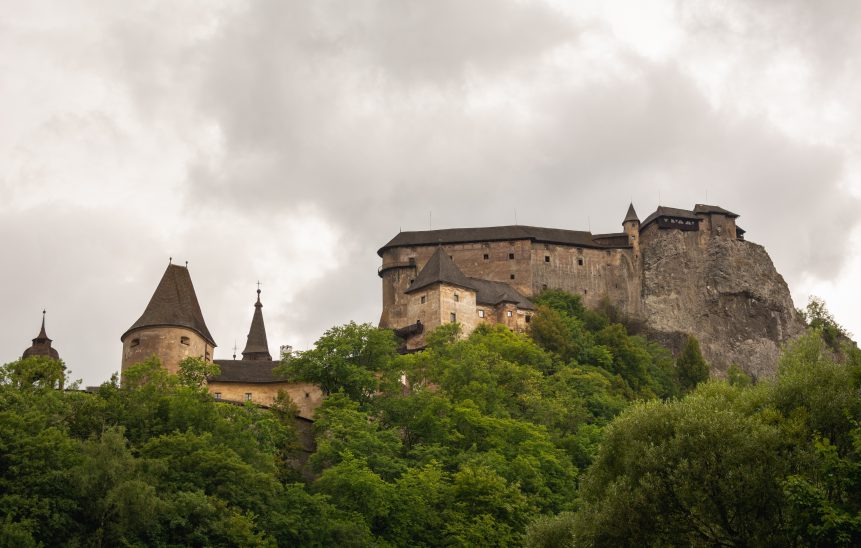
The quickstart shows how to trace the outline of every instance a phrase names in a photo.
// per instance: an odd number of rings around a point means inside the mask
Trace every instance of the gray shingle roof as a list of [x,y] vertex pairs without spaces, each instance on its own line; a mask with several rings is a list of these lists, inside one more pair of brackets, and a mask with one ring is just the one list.
[[530,240],[538,242],[602,248],[606,246],[594,241],[590,232],[528,226],[521,225],[491,227],[461,228],[406,232],[401,232],[377,251],[380,257],[386,249],[394,247],[462,243],[509,240]]
[[268,343],[262,313],[262,304],[260,300],[260,288],[257,291],[257,300],[254,311],[245,349],[241,352],[244,360],[272,360],[268,347]]
[[690,220],[701,221],[702,219],[696,215],[693,211],[663,206],[658,206],[655,212],[648,216],[641,224],[641,229],[644,228],[659,217],[663,216],[686,219]]
[[469,278],[464,275],[441,246],[434,253],[419,273],[405,293],[410,293],[429,286],[436,283],[445,283],[475,290],[475,288]]
[[475,278],[469,278],[470,283],[477,289],[476,300],[478,304],[485,304],[494,306],[503,302],[511,302],[516,304],[518,308],[531,310],[535,308],[534,304],[511,286],[503,282],[499,282]]
[[722,208],[718,206],[702,204],[696,204],[694,209],[694,213],[701,214],[708,214],[713,213],[722,214],[732,218],[736,218],[740,216],[739,215]]
[[170,264],[166,270],[143,314],[121,337],[121,341],[133,330],[145,327],[163,326],[186,327],[196,332],[214,347],[216,345],[204,321],[188,269],[178,265]]
[[213,382],[260,383],[287,382],[284,378],[276,375],[273,370],[281,362],[261,360],[214,360],[214,363],[218,365],[221,371],[219,375],[211,377],[209,380]]
[[32,339],[32,345],[23,352],[22,357],[25,358],[32,356],[46,356],[59,361],[59,354],[57,350],[52,347],[52,340],[47,336],[45,326],[45,313],[43,310],[43,317],[40,331],[36,338]]

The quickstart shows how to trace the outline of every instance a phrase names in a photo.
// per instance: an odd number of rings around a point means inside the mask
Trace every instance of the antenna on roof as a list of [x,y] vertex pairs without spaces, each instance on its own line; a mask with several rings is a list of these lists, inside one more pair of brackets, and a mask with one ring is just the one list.
[[186,259],[185,263],[185,267],[188,268],[188,262]]
[[172,257],[169,257],[169,264],[172,264]]

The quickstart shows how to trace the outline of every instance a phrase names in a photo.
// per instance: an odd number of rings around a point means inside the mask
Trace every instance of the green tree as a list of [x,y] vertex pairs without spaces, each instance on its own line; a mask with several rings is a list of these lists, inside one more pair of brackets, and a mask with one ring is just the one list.
[[709,378],[709,368],[702,355],[699,343],[695,337],[689,335],[687,339],[686,343],[676,361],[676,365],[678,381],[682,388],[687,391],[692,390],[695,386]]

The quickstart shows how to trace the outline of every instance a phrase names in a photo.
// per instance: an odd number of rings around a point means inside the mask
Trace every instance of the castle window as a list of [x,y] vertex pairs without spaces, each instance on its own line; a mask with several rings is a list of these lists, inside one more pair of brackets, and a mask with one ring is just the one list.
[[186,345],[190,345],[190,341],[189,337],[182,336],[180,340],[181,344]]
[[413,285],[414,279],[411,278],[409,281],[410,286],[412,283]]
[[426,302],[426,296],[421,296],[421,304],[425,304]]
[[513,280],[515,279],[515,274],[510,274],[510,279]]
[[577,262],[579,266],[583,266],[584,262],[582,258],[578,258]]
[[456,318],[456,313],[452,312],[451,314],[450,312],[450,321],[453,323],[457,321]]
[[222,398],[222,394],[219,392],[215,392],[214,395],[215,400],[221,400]]
[[525,317],[525,321],[526,323],[530,323],[531,321],[531,317],[530,315],[526,315]]
[[511,310],[507,311],[507,317],[512,317],[513,314]]
[[210,361],[211,357],[210,353],[208,352],[209,351],[205,352],[205,361]]
[[484,254],[483,257],[484,260],[489,260],[489,254]]
[[310,397],[310,393],[306,392],[305,393],[305,398],[309,398]]
[[514,258],[514,253],[509,253],[509,260],[513,260]]
[[415,257],[409,257],[408,259],[408,263],[410,266],[414,266],[416,265],[416,261]]
[[252,393],[245,393],[245,401],[251,401],[252,399]]
[[587,289],[584,289],[583,292],[585,294],[587,294]]
[[130,347],[135,347],[139,345],[140,344],[140,340],[139,338],[135,338],[134,340],[133,338],[130,344]]
[[547,284],[542,284],[542,290],[546,290],[548,288]]
[[485,312],[484,310],[480,310],[478,311],[478,315],[480,318],[484,318],[485,316]]
[[545,255],[544,259],[545,263],[550,263],[550,257],[549,255]]
[[455,302],[459,302],[459,294],[455,293],[454,296],[454,300]]

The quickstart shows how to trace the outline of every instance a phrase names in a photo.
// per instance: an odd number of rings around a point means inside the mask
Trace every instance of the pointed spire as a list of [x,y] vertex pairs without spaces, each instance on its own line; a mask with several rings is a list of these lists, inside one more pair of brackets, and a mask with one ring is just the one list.
[[623,219],[623,224],[628,223],[626,222],[633,221],[639,223],[639,219],[637,214],[632,203],[630,203],[627,213],[624,220]]
[[268,343],[262,313],[262,304],[260,298],[261,292],[258,281],[257,300],[253,307],[255,307],[245,349],[242,351],[243,360],[264,360],[271,361],[272,359],[268,349]]
[[130,332],[138,328],[162,326],[183,327],[188,328],[196,332],[212,346],[217,346],[205,323],[189,272],[188,268],[170,263],[162,277],[142,316],[122,335],[121,340],[125,339]]
[[32,339],[32,346],[26,349],[21,357],[38,356],[46,356],[56,360],[59,359],[58,351],[52,347],[52,340],[46,335],[45,320],[46,310],[42,311],[43,316],[40,331],[36,338]]
[[418,290],[436,283],[445,283],[475,290],[474,284],[468,279],[456,265],[445,251],[440,243],[437,249],[419,273],[414,281],[406,291],[408,293]]

